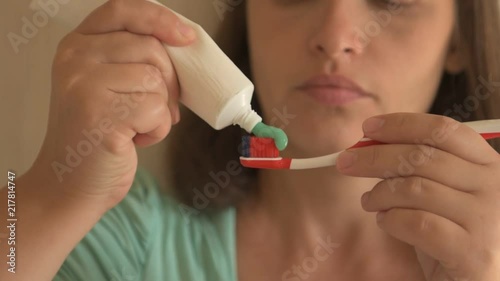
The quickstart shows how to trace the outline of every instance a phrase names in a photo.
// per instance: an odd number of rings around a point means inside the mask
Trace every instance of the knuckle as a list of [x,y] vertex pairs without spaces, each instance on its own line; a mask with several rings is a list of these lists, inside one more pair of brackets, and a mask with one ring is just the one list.
[[62,93],[79,92],[80,89],[88,83],[84,83],[87,79],[87,78],[85,74],[72,74],[74,75],[70,75],[65,79],[59,80],[58,85],[58,89],[60,89]]
[[146,68],[146,74],[144,75],[143,82],[143,87],[148,91],[154,92],[159,91],[163,91],[161,90],[166,88],[165,83],[163,79],[161,70],[154,66],[148,65]]
[[57,50],[54,60],[54,64],[58,65],[67,63],[67,62],[72,60],[78,57],[78,53],[80,52],[78,48],[78,44],[76,44],[75,40],[76,42],[75,34],[71,33],[69,33],[61,39],[62,40],[58,43]]
[[437,116],[436,121],[438,126],[440,125],[443,127],[453,126],[460,123],[454,119],[450,117],[442,115],[438,115],[440,116]]
[[150,65],[147,66],[147,71],[149,75],[153,78],[160,78],[162,77],[162,73],[160,69],[157,67]]
[[395,193],[401,186],[404,183],[405,179],[406,178],[401,177],[397,177],[395,178],[391,178],[384,180],[384,181],[388,187],[391,193]]
[[72,47],[66,47],[68,48],[61,49],[58,51],[54,59],[54,65],[57,66],[64,65],[74,60],[79,57],[78,52],[79,54],[79,49]]
[[126,6],[125,0],[108,0],[108,2],[106,4],[108,9],[109,17],[111,17],[111,18],[119,16],[122,12],[123,9],[127,7]]
[[149,94],[151,100],[150,105],[149,114],[154,117],[160,117],[160,118],[166,115],[169,115],[169,112],[168,107],[164,99],[161,95],[157,94]]
[[105,138],[102,143],[103,147],[105,150],[110,152],[115,155],[123,154],[128,148],[127,145],[129,142],[130,136],[120,131],[127,131],[122,124],[119,124],[117,130],[114,131],[110,136],[110,137]]
[[67,48],[67,47],[72,45],[74,38],[74,33],[72,32],[63,36],[59,42],[57,46],[57,50],[63,49]]
[[74,49],[66,49],[55,56],[52,67],[53,73],[53,90],[61,94],[64,94],[80,92],[88,92],[93,93],[92,89],[96,85],[92,83],[92,79],[93,67],[76,67],[77,53],[76,55]]
[[165,102],[161,102],[161,106],[159,106],[158,110],[158,114],[161,118],[162,117],[170,116],[170,111],[166,103]]
[[446,134],[448,134],[455,130],[456,130],[457,127],[461,125],[460,122],[457,121],[447,116],[438,116],[434,122],[433,127],[434,128],[436,128],[442,132]]
[[409,122],[410,124],[410,116],[407,114],[399,114],[396,121],[396,126],[399,127],[404,127],[408,125]]
[[369,148],[370,153],[368,159],[368,164],[369,166],[373,166],[377,165],[382,155],[381,147],[376,145]]
[[433,233],[433,223],[428,215],[423,214],[419,214],[415,219],[415,222],[414,229],[417,233],[424,234],[429,233]]
[[97,40],[89,40],[82,35],[78,33],[73,32],[66,35],[58,44],[53,62],[57,66],[61,65],[70,64],[73,62],[77,62],[86,64],[90,64],[94,63],[93,56],[95,56],[96,50],[99,50],[101,42]]
[[437,149],[434,147],[426,145],[418,145],[419,149],[415,151],[420,152],[419,158],[422,159],[417,162],[420,162],[418,166],[423,166],[428,165],[428,164],[437,160]]
[[410,197],[414,197],[421,196],[423,189],[423,178],[421,177],[410,177],[406,179],[406,181],[408,188],[406,188],[404,189],[407,194],[406,195]]
[[158,8],[154,10],[154,13],[151,13],[151,16],[147,18],[148,23],[156,26],[160,24],[160,23],[168,28],[172,28],[175,18],[168,10],[158,6]]
[[157,66],[162,70],[167,72],[171,72],[172,68],[170,58],[167,53],[162,42],[158,39],[152,36],[146,36],[145,40],[144,45],[149,52],[153,63]]

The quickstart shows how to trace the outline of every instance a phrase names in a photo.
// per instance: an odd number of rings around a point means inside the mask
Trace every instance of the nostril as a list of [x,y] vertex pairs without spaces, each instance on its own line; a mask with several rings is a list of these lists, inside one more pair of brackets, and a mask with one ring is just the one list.
[[349,48],[344,48],[344,53],[353,53],[354,52],[353,48],[347,47]]
[[[348,54],[350,55],[356,53],[355,48],[351,47],[343,47],[345,48],[341,48],[337,54],[338,55],[340,54],[338,53]],[[322,45],[316,45],[316,47],[315,49],[319,52],[328,55],[330,54],[331,55]]]

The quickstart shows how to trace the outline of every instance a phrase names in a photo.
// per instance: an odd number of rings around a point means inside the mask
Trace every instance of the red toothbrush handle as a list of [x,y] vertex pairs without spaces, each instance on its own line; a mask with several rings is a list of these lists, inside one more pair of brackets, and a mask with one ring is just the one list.
[[354,148],[358,148],[368,146],[375,145],[386,144],[386,143],[374,140],[368,139],[366,140],[362,140],[357,143],[354,145],[348,148],[349,149]]
[[[362,140],[357,143],[349,148],[357,148],[369,146],[373,145],[388,144],[386,143],[374,140],[368,139],[364,140]],[[495,132],[497,133],[480,133],[481,136],[486,140],[498,138],[500,138],[500,132]]]
[[481,133],[481,136],[483,136],[483,138],[487,140],[491,139],[500,138],[500,132],[495,132],[497,133]]

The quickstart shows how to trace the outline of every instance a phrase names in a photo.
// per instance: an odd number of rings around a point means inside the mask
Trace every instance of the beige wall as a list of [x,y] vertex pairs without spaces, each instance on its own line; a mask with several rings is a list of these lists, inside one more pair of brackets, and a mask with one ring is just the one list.
[[[21,29],[23,25],[22,18],[33,19],[34,11],[29,8],[30,0],[6,1],[6,7],[0,10],[0,33],[1,37],[0,54],[0,112],[1,116],[0,121],[0,175],[4,175],[8,169],[13,169],[19,174],[23,173],[30,167],[36,156],[43,140],[47,120],[50,90],[50,71],[51,63],[57,44],[61,37],[74,27],[85,15],[105,0],[60,0],[59,11],[49,22],[46,26],[42,26],[33,38],[29,39],[27,44],[20,44],[17,54],[7,38],[7,34],[11,32],[22,35]],[[164,0],[166,4],[173,9],[198,22],[210,33],[216,32],[221,20],[213,5],[213,0]],[[149,168],[155,174],[161,178],[163,167],[161,162],[164,158],[157,155],[164,154],[164,142],[149,148],[140,150],[140,164]],[[5,177],[0,177],[0,186],[4,185]],[[42,2],[53,2],[56,0],[42,0]]]

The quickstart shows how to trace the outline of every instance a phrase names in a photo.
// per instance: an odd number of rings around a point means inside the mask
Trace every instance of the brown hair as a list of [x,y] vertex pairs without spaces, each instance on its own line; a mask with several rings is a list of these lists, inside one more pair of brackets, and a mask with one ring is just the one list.
[[[168,151],[170,171],[169,178],[175,195],[180,202],[194,208],[208,210],[235,205],[255,190],[256,171],[239,166],[238,160],[241,136],[245,133],[235,125],[217,132],[190,111],[183,109],[182,120],[171,132]],[[489,82],[500,82],[500,33],[499,8],[496,0],[477,0],[473,1],[459,0],[457,4],[456,34],[458,39],[458,48],[466,63],[466,70],[456,75],[444,73],[440,86],[430,113],[446,115],[462,121],[499,118],[500,93],[498,85],[494,86]],[[250,72],[246,33],[245,7],[243,3],[227,17],[216,39],[220,46],[248,77],[251,77]],[[453,105],[458,105],[477,108],[471,112],[469,116],[452,114]],[[253,106],[256,111],[260,111],[256,95],[254,95]],[[498,142],[492,143],[499,150],[500,146]]]

